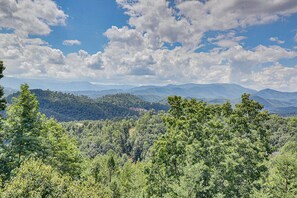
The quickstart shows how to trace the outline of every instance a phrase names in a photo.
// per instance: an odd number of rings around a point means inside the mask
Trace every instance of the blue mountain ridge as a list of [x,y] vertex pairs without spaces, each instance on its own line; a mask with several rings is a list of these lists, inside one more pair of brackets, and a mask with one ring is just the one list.
[[251,94],[251,98],[264,105],[264,108],[272,113],[283,115],[297,115],[297,92],[283,92],[270,89],[265,89],[258,91],[235,84],[222,83],[204,84],[195,84],[193,83],[177,85],[153,86],[142,86],[120,85],[99,85],[84,81],[78,82],[53,81],[37,79],[24,79],[5,77],[0,83],[10,93],[14,90],[18,90],[19,85],[27,82],[32,89],[46,89],[70,93],[77,95],[84,95],[93,98],[97,98],[108,95],[123,93],[129,93],[137,96],[149,102],[157,102],[166,103],[168,96],[175,95],[181,96],[187,98],[194,98],[216,104],[220,104],[229,101],[233,104],[238,103],[242,94],[247,93]]

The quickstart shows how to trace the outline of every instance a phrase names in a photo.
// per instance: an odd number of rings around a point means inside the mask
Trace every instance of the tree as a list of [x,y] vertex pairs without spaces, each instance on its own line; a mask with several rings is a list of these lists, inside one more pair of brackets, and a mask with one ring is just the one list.
[[[4,152],[3,147],[2,147],[4,139],[3,128],[3,123],[4,121],[1,114],[0,117],[0,165],[1,163],[0,172],[0,183],[2,183],[3,178],[7,177],[5,173],[8,171],[8,164],[4,161],[6,161],[7,156]],[[2,111],[4,110],[6,106],[6,102],[4,98],[3,99],[4,91],[4,90],[2,86],[0,86],[0,111]],[[3,62],[4,61],[0,61],[0,79],[4,77],[3,72],[5,69]]]
[[[6,106],[6,101],[3,97],[4,93],[4,90],[2,86],[0,86],[0,111],[4,110]],[[3,62],[3,61],[0,60],[0,79],[4,77],[3,72],[5,69]]]
[[73,177],[79,177],[81,169],[82,156],[77,146],[76,141],[72,138],[68,136],[65,130],[62,125],[58,123],[53,119],[47,119],[43,124],[41,132],[42,136],[41,139],[43,140],[41,149],[42,149],[41,153],[40,158],[44,159],[45,162],[58,170],[62,173],[67,174]]
[[41,132],[42,120],[45,119],[38,111],[38,102],[33,94],[30,93],[28,85],[25,84],[21,86],[21,92],[18,98],[15,98],[12,103],[7,109],[7,118],[4,122],[3,127],[2,137],[0,143],[0,160],[2,165],[0,168],[0,174],[2,179],[2,183],[9,179],[11,172],[14,168],[19,167],[22,162],[26,159],[31,156],[38,156],[42,150],[41,145],[42,140],[40,138]]
[[4,165],[0,167],[0,171],[3,181],[4,182],[10,178],[12,170],[20,166],[22,162],[31,157],[42,159],[45,163],[50,165],[60,171],[60,173],[67,174],[73,177],[79,177],[80,173],[80,164],[82,160],[79,149],[78,149],[75,141],[67,135],[65,129],[53,119],[48,119],[38,111],[39,107],[38,102],[34,94],[31,93],[27,84],[21,86],[21,90],[19,96],[13,99],[12,105],[7,109],[7,118],[5,122],[3,140],[0,144],[1,147],[0,162]]
[[255,197],[264,197],[287,198],[291,198],[296,197],[297,193],[297,142],[288,142],[279,152],[272,155],[270,160],[267,162],[268,166],[268,172],[263,179],[261,184],[261,188],[255,191]]
[[2,197],[60,197],[67,192],[67,189],[70,184],[70,178],[64,177],[55,170],[50,166],[46,165],[40,160],[29,159],[23,162],[20,167],[15,170],[15,175],[5,186]]
[[116,165],[113,155],[110,155],[108,158],[107,163],[108,173],[109,183],[111,182],[112,176],[116,168]]
[[180,97],[169,97],[168,101],[171,106],[169,111],[169,115],[164,118],[167,128],[167,132],[153,144],[150,164],[147,169],[148,183],[148,195],[160,197],[166,196],[171,197],[212,197],[216,196],[235,197],[248,197],[256,182],[267,169],[263,164],[270,152],[268,137],[268,132],[264,124],[268,117],[267,112],[263,112],[261,104],[249,99],[249,94],[243,94],[241,102],[233,110],[230,103],[219,105],[213,105],[200,101],[183,99]]
[[19,166],[23,160],[25,158],[29,156],[37,156],[42,151],[41,146],[41,139],[40,141],[42,123],[42,119],[44,119],[38,110],[38,102],[35,96],[29,90],[29,86],[26,84],[23,85],[22,84],[19,97],[14,99],[11,106],[8,107],[7,112],[7,119],[4,128],[5,133],[4,136],[6,150],[10,153],[12,158],[16,159],[17,166]]

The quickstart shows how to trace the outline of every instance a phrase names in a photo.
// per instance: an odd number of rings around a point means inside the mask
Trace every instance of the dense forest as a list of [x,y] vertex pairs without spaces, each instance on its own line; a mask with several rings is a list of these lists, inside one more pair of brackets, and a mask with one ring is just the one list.
[[[39,103],[39,108],[40,112],[44,114],[48,117],[53,117],[59,121],[89,120],[110,119],[114,119],[130,117],[138,117],[142,113],[149,110],[153,109],[157,111],[163,110],[167,111],[169,109],[168,105],[157,103],[151,102],[147,102],[134,95],[121,93],[121,94],[107,95],[97,99],[92,99],[88,97],[84,96],[78,96],[68,93],[57,92],[46,90],[35,89],[30,91],[36,96]],[[19,96],[19,92],[7,96],[7,101],[9,104],[12,103],[12,98]]]
[[[3,89],[0,90],[0,109],[6,111],[6,117],[1,117],[0,134],[0,178],[1,184],[0,193],[1,197],[151,197],[263,197],[297,197],[297,117],[284,118],[262,110],[263,106],[250,98],[248,94],[242,95],[241,102],[234,106],[227,102],[221,105],[215,105],[193,99],[186,99],[176,96],[168,97],[169,112],[151,110],[144,112],[138,117],[131,117],[115,120],[77,121],[60,123],[55,119],[46,117],[39,109],[43,102],[38,102],[36,94],[31,92],[27,84],[21,86],[19,94],[11,100],[11,104],[7,105],[3,97]],[[105,97],[96,102],[108,102],[113,105],[131,107],[130,102],[116,98]],[[5,67],[0,61],[0,78]],[[137,101],[132,104],[139,103],[139,108],[145,109],[141,101]],[[70,104],[77,102],[70,100]],[[81,110],[76,109],[78,115]],[[81,98],[88,101],[88,98]]]

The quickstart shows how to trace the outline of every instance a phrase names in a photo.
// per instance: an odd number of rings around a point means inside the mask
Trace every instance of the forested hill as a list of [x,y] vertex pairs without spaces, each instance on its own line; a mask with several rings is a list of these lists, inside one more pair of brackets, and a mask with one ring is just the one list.
[[[153,109],[157,111],[162,110],[166,111],[169,107],[165,105],[157,103],[153,103],[147,102],[133,95],[129,94],[122,94],[108,95],[98,99],[94,100],[88,97],[84,96],[76,96],[72,94],[59,92],[54,92],[49,90],[33,89],[32,92],[36,95],[40,105],[40,111],[45,114],[49,117],[53,117],[60,121],[88,120],[108,119],[121,118],[132,116],[139,116],[140,112]],[[11,103],[13,97],[17,97],[20,93],[15,93],[8,96],[7,99],[8,103]]]

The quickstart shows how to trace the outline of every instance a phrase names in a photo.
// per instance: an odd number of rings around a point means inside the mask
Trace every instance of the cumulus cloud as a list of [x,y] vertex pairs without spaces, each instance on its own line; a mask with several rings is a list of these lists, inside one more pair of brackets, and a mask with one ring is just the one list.
[[45,42],[38,38],[34,39],[24,38],[14,34],[0,34],[0,57],[5,61],[6,69],[6,74],[29,77],[47,77],[66,78],[73,79],[83,77],[89,77],[94,76],[95,70],[101,70],[103,66],[101,51],[92,55],[82,50],[77,53],[72,53],[65,55],[61,50],[52,48]]
[[297,12],[297,1],[292,0],[272,1],[268,1],[256,0],[243,2],[240,0],[226,1],[222,2],[221,0],[203,1],[198,1],[176,0],[174,4],[170,4],[169,1],[161,0],[157,1],[145,0],[117,0],[117,3],[125,9],[126,9],[126,14],[130,15],[129,24],[140,32],[149,34],[157,38],[161,41],[170,43],[179,42],[190,49],[196,49],[199,44],[204,33],[208,31],[221,31],[228,30],[240,27],[244,27],[252,25],[270,23],[277,20],[283,16],[288,16]]
[[[244,42],[247,38],[241,35],[243,29],[248,26],[271,23],[283,17],[288,17],[297,12],[297,1],[293,0],[266,1],[260,0],[247,1],[243,3],[239,0],[225,1],[218,0],[206,1],[195,1],[177,0],[173,1],[157,0],[116,0],[129,16],[128,25],[121,27],[111,26],[104,34],[109,40],[103,51],[91,54],[83,50],[74,53],[64,54],[61,50],[52,48],[48,43],[38,38],[31,38],[27,35],[48,35],[51,31],[51,26],[58,25],[64,25],[67,15],[51,0],[24,0],[20,1],[4,0],[0,2],[0,27],[13,30],[10,34],[0,34],[0,57],[4,59],[7,66],[6,72],[12,75],[23,76],[38,76],[75,79],[87,78],[93,81],[125,83],[152,84],[185,83],[191,82],[200,83],[220,82],[225,83],[237,83],[254,88],[270,87],[290,90],[295,88],[297,83],[294,77],[297,73],[297,66],[289,67],[279,64],[280,60],[293,58],[297,57],[297,52],[277,45],[284,42],[276,37],[269,38],[276,45],[266,46],[260,44],[254,47],[245,48]],[[62,44],[67,45],[81,44],[79,40],[65,40]],[[217,32],[213,36],[206,38],[209,32]]]
[[[168,82],[172,83],[189,82],[203,83],[208,82],[234,82],[244,84],[243,79],[249,78],[256,70],[261,71],[262,67],[265,63],[273,63],[285,58],[293,58],[297,56],[296,52],[277,46],[266,46],[260,45],[247,51],[240,43],[246,37],[236,36],[233,32],[226,35],[219,35],[214,38],[210,38],[209,42],[217,43],[219,47],[207,52],[201,52],[199,53],[187,50],[187,48],[180,46],[173,49],[149,47],[150,37],[145,34],[140,34],[137,30],[124,27],[120,29],[113,26],[106,34],[110,41],[103,54],[106,60],[107,65],[106,70],[127,79],[127,75],[134,75],[136,79],[141,75],[145,75],[146,79],[142,79],[142,82],[147,79],[147,84],[151,81],[156,82]],[[217,42],[226,40],[229,39],[232,43],[224,46]],[[126,80],[136,80],[130,77]]]
[[278,44],[283,44],[286,42],[277,38],[279,37],[270,37],[270,39],[269,40],[273,42],[276,42]]
[[[108,44],[103,53],[107,66],[105,72],[113,72],[115,78],[127,78],[127,75],[134,75],[127,79],[134,82],[141,76],[145,76],[141,81],[152,82],[170,83],[193,82],[199,83],[212,82],[231,82],[251,86],[250,82],[257,82],[251,78],[256,73],[261,73],[268,65],[273,66],[281,59],[289,59],[297,56],[296,52],[276,45],[269,46],[259,45],[251,49],[245,49],[243,43],[246,37],[239,35],[235,28],[244,28],[248,26],[274,22],[281,17],[289,16],[297,11],[297,1],[264,2],[259,0],[243,3],[237,0],[221,2],[221,1],[188,1],[178,0],[175,5],[163,0],[158,1],[140,0],[117,0],[118,4],[124,8],[130,17],[129,22],[130,27],[110,27],[105,34],[109,40]],[[216,45],[213,49],[197,52],[197,48],[201,47],[202,39],[207,32],[216,30],[220,32],[216,37],[206,39],[210,43]],[[277,45],[283,42],[279,39],[273,38]],[[174,48],[168,49],[168,44]]]
[[63,45],[70,46],[76,45],[80,45],[82,43],[78,40],[64,40],[63,43]]
[[242,36],[236,36],[236,32],[232,31],[226,34],[220,34],[214,38],[211,38],[211,37],[206,40],[209,42],[218,45],[219,47],[228,48],[233,47],[237,45],[239,45],[242,40],[246,39],[246,37]]
[[[259,72],[255,73],[251,76],[251,85],[252,87],[261,88],[272,88],[285,90],[290,91],[296,91],[296,87],[297,81],[296,77],[297,73],[297,65],[296,65],[292,67],[286,67],[278,63],[276,63],[276,64],[270,67],[268,67]],[[254,86],[257,85],[258,83],[258,86]]]
[[29,34],[38,35],[48,35],[51,31],[50,26],[57,25],[64,25],[66,20],[67,16],[61,9],[59,9],[55,2],[51,0],[39,0],[35,1],[29,0],[23,0],[19,1],[11,0],[0,0],[0,28],[10,29],[14,31],[16,34],[25,36]]

